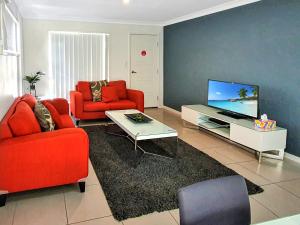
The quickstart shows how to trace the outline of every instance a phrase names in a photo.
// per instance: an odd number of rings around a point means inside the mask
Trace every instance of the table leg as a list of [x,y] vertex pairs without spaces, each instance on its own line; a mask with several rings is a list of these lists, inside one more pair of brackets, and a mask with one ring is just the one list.
[[179,139],[177,135],[176,140],[176,144],[175,157],[177,156],[179,145]]
[[262,157],[262,152],[259,152],[259,165],[261,163]]
[[135,151],[137,151],[137,139],[135,139]]

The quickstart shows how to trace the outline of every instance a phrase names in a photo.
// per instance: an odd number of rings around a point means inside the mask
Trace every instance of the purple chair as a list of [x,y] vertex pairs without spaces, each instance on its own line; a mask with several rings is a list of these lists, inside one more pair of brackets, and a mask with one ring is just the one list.
[[251,217],[250,206],[247,188],[244,178],[238,175],[234,176],[231,176],[200,182],[184,188],[180,189],[178,193],[180,217],[180,225],[249,225],[251,222]]

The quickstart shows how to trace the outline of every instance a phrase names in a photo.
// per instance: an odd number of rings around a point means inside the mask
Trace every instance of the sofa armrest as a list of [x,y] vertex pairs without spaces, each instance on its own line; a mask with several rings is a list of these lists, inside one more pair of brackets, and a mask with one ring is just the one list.
[[46,101],[50,102],[56,109],[60,115],[69,114],[69,104],[67,100],[63,98],[54,98],[56,99],[46,100]]
[[138,110],[142,112],[144,112],[144,93],[141,91],[137,90],[127,89],[127,95],[128,99],[136,103],[137,107]]
[[83,112],[83,97],[81,92],[75,91],[70,91],[70,106],[72,115],[76,118],[80,118],[80,114],[84,113]]
[[68,128],[49,132],[45,132],[7,139],[0,142],[0,190],[5,190],[9,192],[13,192],[51,186],[55,185],[59,185],[77,182],[78,180],[88,176],[88,166],[89,140],[85,131],[79,128]]

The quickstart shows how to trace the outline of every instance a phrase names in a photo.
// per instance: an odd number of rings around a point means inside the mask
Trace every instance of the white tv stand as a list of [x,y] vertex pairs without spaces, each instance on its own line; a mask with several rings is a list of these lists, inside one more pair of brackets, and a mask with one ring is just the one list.
[[[269,131],[262,130],[255,128],[253,120],[249,119],[236,119],[223,115],[219,114],[220,110],[210,107],[202,105],[187,105],[182,107],[182,111],[181,116],[183,120],[188,122],[201,128],[209,131],[231,141],[244,146],[252,149],[259,153],[259,162],[261,162],[262,156],[277,159],[283,160],[284,155],[284,151],[286,147],[287,130],[283,128],[278,127]],[[213,118],[222,121],[226,123],[224,126],[220,126],[219,124],[211,122],[209,118]],[[274,151],[276,154],[266,153],[266,152]]]

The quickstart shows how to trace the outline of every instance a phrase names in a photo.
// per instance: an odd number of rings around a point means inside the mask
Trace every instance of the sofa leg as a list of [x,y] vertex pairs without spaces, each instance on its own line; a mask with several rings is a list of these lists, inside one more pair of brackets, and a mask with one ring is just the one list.
[[0,196],[0,207],[1,207],[5,206],[7,197],[7,194],[3,194],[1,195]]
[[77,127],[79,126],[79,124],[80,120],[76,120],[75,122]]
[[85,191],[85,182],[79,182],[78,185],[79,183],[79,188],[81,193],[84,193]]

